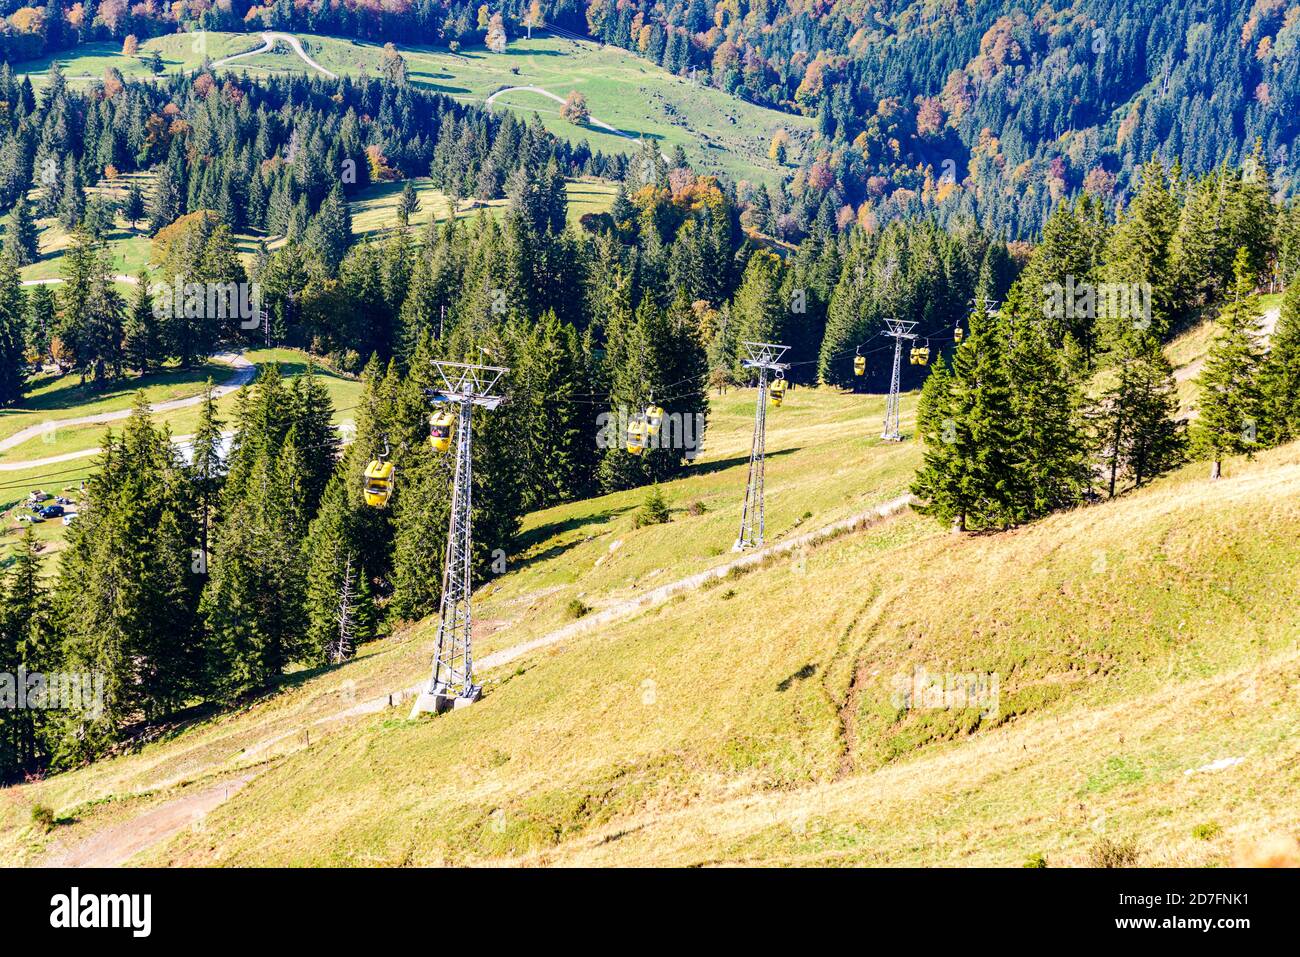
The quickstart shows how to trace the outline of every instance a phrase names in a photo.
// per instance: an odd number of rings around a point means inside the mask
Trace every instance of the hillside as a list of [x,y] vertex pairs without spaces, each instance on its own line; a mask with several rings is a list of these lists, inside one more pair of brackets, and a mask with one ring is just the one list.
[[[992,230],[1032,239],[1055,202],[1083,191],[1120,206],[1136,186],[1135,169],[1152,156],[1181,158],[1185,171],[1197,175],[1250,157],[1256,144],[1282,195],[1295,192],[1297,119],[1290,107],[1300,89],[1300,7],[1282,0],[1207,0],[1173,5],[1151,0],[973,0],[967,4],[882,0],[865,13],[850,3],[789,4],[673,0],[663,4],[511,0],[496,10],[505,52],[487,53],[490,11],[439,0],[416,5],[258,6],[239,0],[229,7],[197,14],[187,7],[133,7],[129,20],[114,9],[72,36],[48,34],[28,7],[11,13],[0,54],[40,84],[51,61],[61,60],[73,80],[98,80],[110,66],[129,78],[196,69],[205,60],[261,78],[283,73],[376,75],[385,41],[401,49],[412,81],[476,103],[507,87],[514,91],[493,101],[524,112],[538,111],[553,133],[608,151],[621,149],[624,134],[684,147],[694,168],[770,185],[785,179],[790,193],[780,238],[796,239],[816,223],[828,229],[928,213],[946,222],[973,215]],[[578,130],[563,121],[552,98],[576,90],[588,95],[594,121]],[[141,40],[134,56],[120,54],[128,34]]]
[[[1292,445],[1228,467],[1228,479],[1212,485],[1192,466],[1111,503],[1066,512],[1014,532],[955,538],[906,510],[641,608],[633,600],[688,574],[727,562],[743,486],[752,391],[715,397],[707,453],[684,477],[663,486],[674,510],[670,525],[632,528],[644,491],[622,492],[531,514],[506,574],[479,591],[477,653],[489,683],[483,702],[447,717],[410,722],[385,697],[422,679],[433,633],[427,621],[365,648],[353,663],[291,675],[275,693],[231,715],[176,729],[136,752],[8,791],[0,820],[0,856],[15,862],[292,864],[553,863],[830,863],[1015,865],[1040,852],[1052,866],[1083,863],[1100,837],[1136,841],[1142,863],[1224,864],[1265,836],[1295,828],[1296,753],[1284,700],[1300,675],[1291,614],[1300,559],[1300,447]],[[878,442],[880,399],[801,389],[769,416],[768,531],[774,543],[890,502],[906,487],[918,448]],[[894,699],[897,677],[914,669],[1000,675],[999,702],[983,719],[977,709],[902,710]],[[29,807],[47,803],[63,821],[47,836],[31,827]],[[569,610],[575,597],[608,620],[584,630]]]
[[[234,356],[227,354],[189,370],[171,368],[144,377],[132,375],[109,390],[80,383],[75,373],[42,376],[34,381],[32,390],[21,407],[0,410],[0,567],[4,567],[24,526],[15,519],[30,490],[39,489],[76,498],[81,482],[95,471],[96,456],[109,429],[119,432],[137,394],[141,391],[155,408],[155,421],[166,425],[180,445],[196,430],[199,416],[198,399],[209,379],[221,390],[216,410],[224,424],[233,424],[239,384],[253,380],[261,369],[274,362],[286,379],[301,375],[311,360],[334,405],[336,423],[346,427],[354,423],[361,387],[355,378],[334,373],[300,351],[289,349],[253,349],[242,352],[242,360],[252,367],[242,374]],[[57,520],[36,523],[32,528],[47,560],[57,554],[64,540],[64,526]]]
[[[723,173],[736,180],[780,182],[784,169],[767,157],[768,143],[779,128],[801,137],[812,130],[812,121],[730,97],[723,91],[677,76],[618,48],[538,34],[534,39],[519,38],[499,55],[480,47],[453,54],[445,49],[407,44],[405,37],[396,41],[412,83],[460,100],[514,110],[524,116],[539,115],[548,131],[575,144],[585,141],[606,154],[635,152],[639,138],[651,138],[666,152],[680,145],[697,171]],[[257,78],[288,74],[318,77],[380,75],[383,44],[311,34],[266,34],[271,49],[264,52],[258,35],[205,31],[192,37],[163,36],[145,40],[136,56],[123,55],[118,44],[98,43],[79,46],[60,56],[15,63],[14,72],[29,75],[38,89],[46,84],[50,62],[56,59],[68,80],[76,84],[102,81],[105,69],[115,68],[128,78],[144,79],[152,74],[145,59],[157,51],[166,74],[194,71],[210,59],[218,69]],[[578,128],[559,116],[560,100],[575,90],[585,95],[594,120]],[[298,41],[302,55],[289,45],[289,38]]]

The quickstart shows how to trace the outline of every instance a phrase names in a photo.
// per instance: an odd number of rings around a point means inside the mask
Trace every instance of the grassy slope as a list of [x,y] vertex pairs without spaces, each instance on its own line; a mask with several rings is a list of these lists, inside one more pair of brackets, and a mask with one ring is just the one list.
[[[1297,750],[1287,700],[1300,673],[1291,612],[1300,553],[1300,456],[1293,446],[1215,486],[1186,474],[1119,502],[1006,535],[953,539],[909,517],[797,558],[526,660],[481,705],[446,720],[407,724],[388,714],[367,719],[281,762],[207,819],[202,833],[186,833],[144,859],[169,863],[429,863],[512,859],[617,863],[822,862],[1019,864],[1030,853],[1043,851],[1053,863],[1079,863],[1098,836],[1135,837],[1149,862],[1215,862],[1272,827],[1296,827]],[[972,711],[899,712],[891,702],[891,677],[919,663],[934,671],[1000,673],[1002,707],[983,725]],[[1246,759],[1236,769],[1199,775],[1183,773],[1228,756]],[[1227,836],[1208,845],[1191,837],[1195,825],[1214,822]]]
[[34,87],[39,90],[45,86],[51,62],[57,60],[67,80],[73,83],[102,81],[106,68],[115,67],[128,79],[146,79],[154,75],[144,58],[156,50],[162,58],[167,74],[200,68],[206,56],[215,60],[262,45],[258,35],[210,32],[189,35],[170,35],[148,39],[140,44],[140,52],[135,58],[122,55],[121,44],[104,41],[81,45],[73,51],[64,51],[57,56],[40,58],[15,64],[15,73],[30,75]]
[[[820,546],[489,672],[489,695],[468,711],[408,725],[396,710],[305,731],[306,722],[420,677],[433,639],[427,624],[369,648],[355,664],[306,675],[263,703],[114,761],[12,791],[0,819],[0,854],[25,861],[246,766],[262,770],[242,793],[139,861],[168,863],[715,862],[1018,863],[1039,851],[1053,864],[1079,863],[1099,835],[1136,838],[1147,863],[1220,863],[1265,832],[1296,827],[1297,758],[1288,700],[1300,675],[1292,616],[1300,552],[1300,446],[1232,465],[1227,480],[1210,485],[1195,466],[1116,502],[1063,514],[1010,534],[954,538],[910,514]],[[678,512],[672,525],[632,531],[630,511],[642,494],[622,493],[530,516],[524,552],[482,601],[480,653],[512,645],[563,619],[568,599],[580,593],[594,606],[715,562],[734,534],[736,498],[744,482],[745,392],[720,401],[704,466],[666,490],[678,508],[698,499],[712,507],[699,517]],[[880,401],[801,390],[774,418],[770,471],[772,537],[788,533],[806,510],[815,525],[894,494],[915,462],[916,448],[872,441]],[[897,711],[890,679],[919,663],[933,672],[997,671],[1002,685],[998,713],[982,722],[974,711]],[[34,834],[24,809],[38,799],[72,819],[50,838]],[[1225,756],[1245,760],[1220,772],[1184,774]],[[1191,828],[1213,821],[1223,836],[1197,841]]]
[[[378,237],[397,229],[397,206],[405,185],[405,181],[373,185],[360,192],[349,204],[355,234],[359,237]],[[569,222],[576,225],[581,216],[591,212],[607,211],[611,207],[616,190],[616,184],[592,178],[565,182],[568,199],[567,215]],[[421,207],[410,219],[411,228],[418,229],[433,220],[440,222],[450,218],[452,199],[435,187],[427,177],[412,179]],[[456,213],[456,219],[474,218],[485,208],[492,216],[502,216],[508,201],[503,199],[486,202],[463,203]]]
[[[539,34],[534,40],[514,39],[504,54],[492,54],[481,48],[454,55],[434,48],[401,46],[412,82],[467,101],[482,101],[502,87],[536,86],[563,97],[574,90],[584,93],[594,116],[634,138],[649,136],[666,151],[680,143],[698,172],[724,172],[736,179],[778,181],[783,173],[765,154],[776,129],[811,130],[812,120],[756,106],[670,73],[624,51],[589,43],[578,43]],[[575,143],[586,139],[595,150],[626,152],[636,149],[634,140],[594,126],[578,128],[559,117],[559,103],[534,93],[520,92],[503,96],[497,103],[526,115],[538,112],[548,130]],[[299,33],[307,53],[327,69],[340,74],[377,75],[383,45]],[[130,78],[150,75],[142,60],[122,56],[114,44],[100,43],[77,48],[76,55],[59,58],[64,72],[74,83],[100,80],[106,67],[115,66]],[[169,36],[149,40],[140,47],[145,54],[159,49],[169,73],[197,69],[205,53],[195,37]],[[286,72],[317,74],[281,43],[274,52],[243,58],[221,68],[257,77]],[[206,52],[214,61],[261,45],[257,35],[206,32]],[[43,86],[50,61],[44,59],[17,64],[16,71],[31,74],[34,85]]]
[[[76,374],[42,380],[20,408],[0,410],[0,437],[11,435],[30,425],[130,408],[136,392],[142,389],[153,403],[197,395],[209,377],[219,384],[232,374],[229,366],[210,362],[191,371],[171,370],[142,379],[134,378],[101,392],[80,384]],[[6,560],[23,526],[7,511],[25,500],[28,491],[39,487],[51,492],[75,491],[81,480],[93,471],[93,458],[89,458],[22,470],[0,472],[0,508],[6,512],[0,522],[0,565]],[[63,427],[35,438],[0,454],[0,462],[28,461],[99,446],[109,429],[121,431],[123,421],[109,423]],[[316,367],[334,405],[336,422],[349,421],[361,392],[361,383]],[[304,373],[307,362],[305,354],[291,349],[260,349],[247,352],[248,359],[260,367],[273,361],[279,364],[283,375],[291,377]],[[175,436],[192,434],[197,427],[199,408],[192,406],[155,415],[155,421],[166,424]],[[37,538],[46,544],[50,555],[56,554],[63,541],[63,525],[56,520],[35,525]],[[218,400],[218,412],[229,428],[237,397],[230,393]]]
[[[1217,336],[1217,325],[1214,318],[1209,318],[1189,329],[1170,342],[1166,347],[1166,354],[1174,367],[1181,415],[1192,409],[1196,394],[1195,380],[1214,340]],[[1270,293],[1259,297],[1261,314],[1281,308],[1282,293]]]
[[[705,455],[691,475],[664,487],[678,513],[673,525],[632,531],[632,511],[645,497],[641,490],[558,507],[528,516],[521,548],[504,579],[481,590],[479,654],[514,644],[568,619],[564,607],[576,593],[598,608],[630,592],[632,578],[649,584],[670,580],[719,561],[734,537],[745,473],[753,391],[740,391],[718,400]],[[80,820],[58,831],[51,840],[65,843],[103,826],[124,802],[142,809],[185,782],[216,778],[302,746],[309,722],[378,695],[409,686],[427,673],[432,633],[421,626],[365,648],[361,658],[339,669],[299,676],[275,696],[245,711],[191,728],[174,741],[145,748],[141,753],[52,778],[34,790],[23,788],[3,792],[15,803],[0,802],[0,860],[42,853],[50,843],[28,832],[27,801],[43,800]],[[877,438],[883,405],[879,397],[856,397],[798,389],[769,420],[769,487],[768,539],[847,515],[894,496],[906,483],[916,460],[913,445],[882,445]],[[683,549],[681,531],[688,526],[704,539],[699,548]],[[706,501],[710,511],[688,519],[680,510],[692,501]],[[911,397],[904,398],[904,424],[911,414]],[[610,559],[610,544],[624,543]]]
[[[173,369],[141,379],[135,376],[97,392],[91,385],[81,386],[76,373],[48,380],[19,408],[3,410],[7,414],[0,418],[0,436],[10,435],[26,427],[52,421],[126,409],[132,405],[136,392],[142,389],[153,403],[199,395],[209,377],[218,384],[231,377],[231,366],[211,361],[192,370]],[[0,454],[0,462],[36,459],[97,446],[108,428],[121,428],[121,422],[63,427],[35,438]],[[249,360],[260,366],[273,361],[280,363],[283,374],[298,375],[307,367],[303,353],[287,349],[260,349],[247,352]],[[321,376],[338,408],[354,405],[361,384],[317,366],[317,373]],[[191,434],[199,416],[196,406],[172,410],[156,415],[156,421],[167,424],[175,435]],[[235,395],[227,395],[218,400],[218,413],[228,417],[234,409]]]

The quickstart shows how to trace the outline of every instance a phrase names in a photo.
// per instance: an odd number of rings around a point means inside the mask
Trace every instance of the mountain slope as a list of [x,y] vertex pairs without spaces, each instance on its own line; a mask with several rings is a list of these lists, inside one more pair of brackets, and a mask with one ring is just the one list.
[[[378,714],[284,760],[207,818],[203,833],[182,835],[143,858],[158,863],[439,863],[505,859],[680,863],[783,860],[1015,864],[1041,850],[1060,863],[1079,862],[1099,834],[1136,839],[1149,860],[1226,860],[1237,846],[1294,824],[1295,746],[1288,703],[1300,671],[1294,635],[1295,584],[1300,563],[1300,448],[1290,447],[1233,470],[1233,477],[1212,486],[1194,470],[1110,504],[1055,517],[1034,527],[1000,535],[954,539],[914,516],[850,536],[557,648],[531,655],[478,706],[445,720],[412,724]],[[996,715],[982,722],[973,709],[900,711],[892,700],[895,677],[919,665],[933,672],[997,672],[1002,680]],[[792,848],[772,810],[816,820],[803,851]],[[1210,821],[1228,835],[1208,848],[1192,841],[1191,830]],[[1184,774],[1224,758],[1244,759],[1222,771]],[[952,832],[938,847],[920,840],[939,831]]]
[[[434,720],[405,722],[405,709],[364,703],[421,677],[429,653],[430,625],[373,646],[354,664],[301,677],[282,693],[126,757],[9,792],[0,841],[19,860],[62,854],[147,812],[203,805],[213,786],[232,782],[231,797],[130,858],[139,863],[329,864],[474,862],[1017,864],[1037,852],[1054,864],[1083,863],[1099,838],[1135,839],[1143,863],[1225,863],[1266,836],[1297,828],[1293,700],[1300,673],[1294,627],[1300,543],[1300,445],[1232,465],[1225,480],[1209,484],[1195,465],[1129,496],[999,535],[955,537],[910,514],[799,552],[489,671],[489,694],[473,708]],[[571,595],[603,608],[679,572],[724,560],[719,546],[735,515],[721,505],[663,526],[631,530],[632,492],[533,515],[525,559],[482,595],[480,654],[514,646],[562,621]],[[853,487],[878,501],[898,482],[871,467],[911,450],[861,437],[879,400],[796,390],[801,420],[778,425],[771,470],[773,538],[791,534],[802,509],[830,516]],[[933,673],[997,673],[997,709],[900,709],[897,681],[920,666]],[[674,502],[736,496],[744,467],[732,458],[747,395],[724,401],[710,457],[722,464],[669,486]],[[71,819],[50,837],[33,834],[21,811],[39,799]]]

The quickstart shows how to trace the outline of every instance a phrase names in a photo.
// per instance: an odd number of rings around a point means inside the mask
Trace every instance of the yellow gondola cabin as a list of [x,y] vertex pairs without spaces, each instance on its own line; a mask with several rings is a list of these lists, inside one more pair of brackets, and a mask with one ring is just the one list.
[[451,434],[454,418],[450,412],[443,411],[436,413],[430,417],[430,439],[433,449],[438,452],[447,452],[450,447]]
[[785,396],[787,383],[784,378],[778,378],[771,384],[770,395],[773,405],[779,407],[782,403]]
[[854,357],[854,376],[862,376],[865,374],[866,364],[866,358],[859,355]]
[[364,499],[367,505],[378,508],[386,506],[392,495],[395,479],[395,469],[393,463],[377,459],[369,462],[365,471]]
[[628,428],[626,449],[629,454],[640,455],[649,444],[650,426],[644,413],[637,413],[632,419]]

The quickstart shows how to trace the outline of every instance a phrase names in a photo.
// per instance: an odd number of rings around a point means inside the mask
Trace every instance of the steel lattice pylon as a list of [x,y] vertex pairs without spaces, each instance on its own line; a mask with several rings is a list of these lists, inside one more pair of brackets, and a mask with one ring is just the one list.
[[473,702],[480,696],[481,687],[473,683],[472,628],[472,412],[475,405],[494,410],[505,398],[491,393],[500,377],[510,371],[505,368],[435,361],[446,388],[432,391],[435,400],[457,404],[456,460],[436,646],[429,687],[416,699],[411,718],[427,711],[438,713],[452,707]]
[[768,371],[784,371],[790,365],[778,361],[789,347],[779,344],[745,342],[740,343],[750,357],[741,361],[744,367],[758,369],[758,389],[746,495],[744,502],[739,535],[733,547],[734,552],[763,546],[764,541],[764,484],[765,462],[765,428],[768,393]]
[[911,331],[918,324],[913,321],[903,321],[886,319],[887,335],[894,338],[895,344],[890,390],[887,401],[882,439],[890,441],[901,441],[901,434],[899,426],[899,399],[902,343],[904,339],[913,340],[917,337]]

